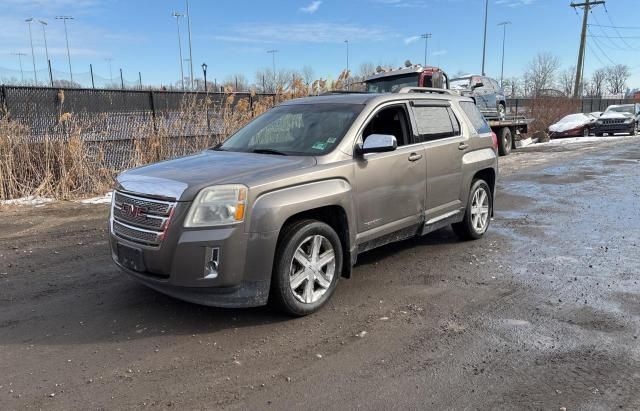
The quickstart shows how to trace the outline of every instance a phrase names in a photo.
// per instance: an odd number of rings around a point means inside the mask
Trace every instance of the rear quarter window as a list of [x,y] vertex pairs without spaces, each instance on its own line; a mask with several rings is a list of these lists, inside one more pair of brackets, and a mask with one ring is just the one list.
[[482,134],[491,132],[491,130],[483,115],[480,112],[474,102],[468,101],[462,101],[458,103],[462,109],[469,120],[477,132],[477,133]]

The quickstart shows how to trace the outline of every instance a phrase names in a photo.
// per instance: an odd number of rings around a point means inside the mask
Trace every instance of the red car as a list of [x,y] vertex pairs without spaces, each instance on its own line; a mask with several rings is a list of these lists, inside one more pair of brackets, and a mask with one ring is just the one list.
[[591,114],[578,113],[576,114],[567,115],[557,122],[548,127],[548,131],[550,138],[565,137],[570,137],[589,136],[592,128],[597,118]]

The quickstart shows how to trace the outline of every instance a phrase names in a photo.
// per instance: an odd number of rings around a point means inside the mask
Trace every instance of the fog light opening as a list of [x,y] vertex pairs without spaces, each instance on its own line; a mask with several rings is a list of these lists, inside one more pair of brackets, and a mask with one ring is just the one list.
[[214,279],[218,277],[219,257],[219,249],[217,248],[206,247],[205,252],[204,277],[206,279]]

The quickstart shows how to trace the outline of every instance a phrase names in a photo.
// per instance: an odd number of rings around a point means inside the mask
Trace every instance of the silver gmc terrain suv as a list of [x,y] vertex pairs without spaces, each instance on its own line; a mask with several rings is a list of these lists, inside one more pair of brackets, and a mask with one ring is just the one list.
[[340,276],[348,278],[359,254],[384,244],[421,235],[449,225],[463,239],[478,239],[487,231],[492,214],[498,163],[496,138],[471,99],[441,89],[407,88],[393,94],[335,94],[287,101],[264,113],[216,147],[194,155],[129,170],[118,176],[110,216],[110,246],[115,263],[139,282],[169,296],[200,304],[224,307],[264,306],[269,300],[293,315],[306,315],[319,309],[332,296]]

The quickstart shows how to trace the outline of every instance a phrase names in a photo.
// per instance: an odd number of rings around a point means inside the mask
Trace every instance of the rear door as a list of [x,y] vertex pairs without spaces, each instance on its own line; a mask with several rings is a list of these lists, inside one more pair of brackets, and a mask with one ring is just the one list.
[[426,158],[426,209],[425,214],[427,225],[454,214],[462,208],[461,194],[462,176],[462,157],[468,147],[467,138],[462,134],[460,123],[452,110],[449,102],[444,100],[413,100],[412,105],[413,119],[417,133],[416,139],[424,146]]

